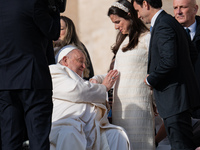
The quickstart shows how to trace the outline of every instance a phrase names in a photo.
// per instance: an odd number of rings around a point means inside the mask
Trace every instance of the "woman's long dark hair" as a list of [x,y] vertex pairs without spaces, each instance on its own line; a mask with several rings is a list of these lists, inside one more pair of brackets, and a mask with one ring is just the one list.
[[62,46],[69,45],[71,44],[76,46],[80,49],[82,50],[84,49],[80,40],[79,39],[79,38],[76,32],[75,26],[72,20],[69,18],[65,16],[60,16],[60,20],[61,19],[65,22],[66,26],[66,34],[62,44]]
[[[139,19],[136,11],[130,2],[126,0],[119,0],[116,2],[118,2],[124,6],[129,9],[129,11],[128,13],[117,7],[111,6],[108,11],[108,16],[112,15],[116,15],[125,19],[126,20],[130,21],[129,34],[128,33],[129,38],[129,42],[126,46],[122,48],[122,51],[125,52],[132,49],[137,46],[138,42],[139,42],[139,38],[141,34],[149,30],[141,20]],[[116,40],[116,42],[112,48],[111,48],[114,54],[116,54],[120,46],[124,40],[127,35],[128,34],[122,34],[120,31],[117,35]]]
[[[69,18],[65,16],[60,16],[60,20],[61,19],[65,22],[66,26],[66,31],[65,36],[62,42],[61,43],[61,47],[68,45],[73,45],[75,46],[85,54],[86,60],[86,69],[84,71],[84,77],[87,78],[89,77],[90,70],[89,69],[91,62],[89,58],[89,55],[85,46],[84,45],[79,39],[78,35],[77,35],[75,26],[72,20]],[[93,75],[93,70],[91,70],[92,72]]]

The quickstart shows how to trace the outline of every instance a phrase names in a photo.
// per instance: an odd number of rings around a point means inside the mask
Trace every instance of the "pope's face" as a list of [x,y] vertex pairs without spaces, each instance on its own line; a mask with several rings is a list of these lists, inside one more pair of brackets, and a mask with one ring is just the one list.
[[67,61],[66,66],[70,69],[75,72],[81,77],[82,77],[83,72],[86,66],[85,63],[86,63],[86,59],[84,54],[79,50],[78,49],[74,49],[74,50],[70,52],[68,57],[66,61]]
[[175,17],[179,23],[183,25],[184,27],[188,27],[194,23],[195,21],[195,16],[197,12],[198,8],[198,7],[195,2],[195,0],[174,0],[173,3],[174,13]]
[[110,17],[111,20],[114,24],[115,25],[115,29],[118,30],[123,34],[129,34],[130,21],[118,16],[119,15],[115,15],[111,14]]

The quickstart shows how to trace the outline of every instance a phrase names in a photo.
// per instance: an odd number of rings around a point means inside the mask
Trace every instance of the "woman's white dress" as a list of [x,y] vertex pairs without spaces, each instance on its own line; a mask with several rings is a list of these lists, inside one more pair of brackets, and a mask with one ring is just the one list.
[[120,72],[120,76],[114,87],[114,94],[112,108],[112,120],[113,124],[121,126],[126,130],[133,150],[155,150],[154,141],[154,137],[155,131],[154,124],[154,115],[152,107],[152,98],[150,89],[146,84],[145,86],[144,80],[147,74],[148,56],[148,50],[150,38],[150,32],[141,35],[138,45],[133,49],[122,53],[122,47],[128,43],[129,38],[127,36],[122,44],[116,55],[114,69],[116,69]]

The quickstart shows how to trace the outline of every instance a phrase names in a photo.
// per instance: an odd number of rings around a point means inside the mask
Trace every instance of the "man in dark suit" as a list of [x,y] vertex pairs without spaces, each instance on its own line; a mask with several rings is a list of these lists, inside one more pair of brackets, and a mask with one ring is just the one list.
[[[190,32],[189,31],[189,36],[191,40],[198,52],[198,56],[197,60],[195,64],[195,72],[197,79],[199,87],[200,87],[200,16],[196,16],[198,10],[198,6],[196,2],[196,0],[174,0],[173,3],[174,12],[175,18],[186,30],[188,28]],[[193,117],[196,118],[200,119],[200,109],[193,113]],[[197,99],[197,101],[200,101],[200,99]]]
[[52,102],[52,85],[51,78],[48,66],[48,60],[47,56],[49,55],[47,51],[48,47],[48,41],[59,39],[60,23],[59,11],[49,11],[48,4],[48,0],[11,0],[7,1],[1,1],[0,8],[0,94],[1,128],[2,150],[18,150],[22,149],[23,131],[26,126],[30,143],[30,148],[33,150],[49,150],[49,134],[51,126]]
[[[138,13],[138,17],[142,19],[145,23],[151,23],[152,29],[151,34],[151,38],[149,47],[148,74],[145,80],[146,84],[153,88],[155,99],[159,114],[163,118],[166,130],[172,149],[177,150],[194,150],[195,146],[192,138],[193,138],[191,119],[191,114],[190,109],[200,106],[200,102],[195,100],[200,98],[200,92],[197,83],[194,71],[192,64],[193,57],[195,52],[189,50],[189,41],[187,37],[186,33],[181,25],[171,16],[161,9],[162,5],[162,0],[134,0],[133,4],[135,9]],[[196,50],[195,48],[190,50]]]

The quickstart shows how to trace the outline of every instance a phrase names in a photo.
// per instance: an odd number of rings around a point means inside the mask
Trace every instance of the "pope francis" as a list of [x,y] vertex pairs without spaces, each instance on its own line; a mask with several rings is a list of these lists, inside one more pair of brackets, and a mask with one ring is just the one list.
[[107,75],[102,84],[97,84],[91,83],[82,79],[82,74],[85,67],[85,63],[86,59],[84,53],[71,45],[69,45],[62,48],[56,57],[57,64],[49,66],[52,78],[53,86],[53,105],[54,103],[52,118],[52,127],[50,135],[51,150],[130,150],[128,137],[123,128],[110,124],[109,123],[107,117],[107,109],[105,105],[107,97],[107,92],[113,85],[118,78],[118,74],[117,70],[110,71]]

